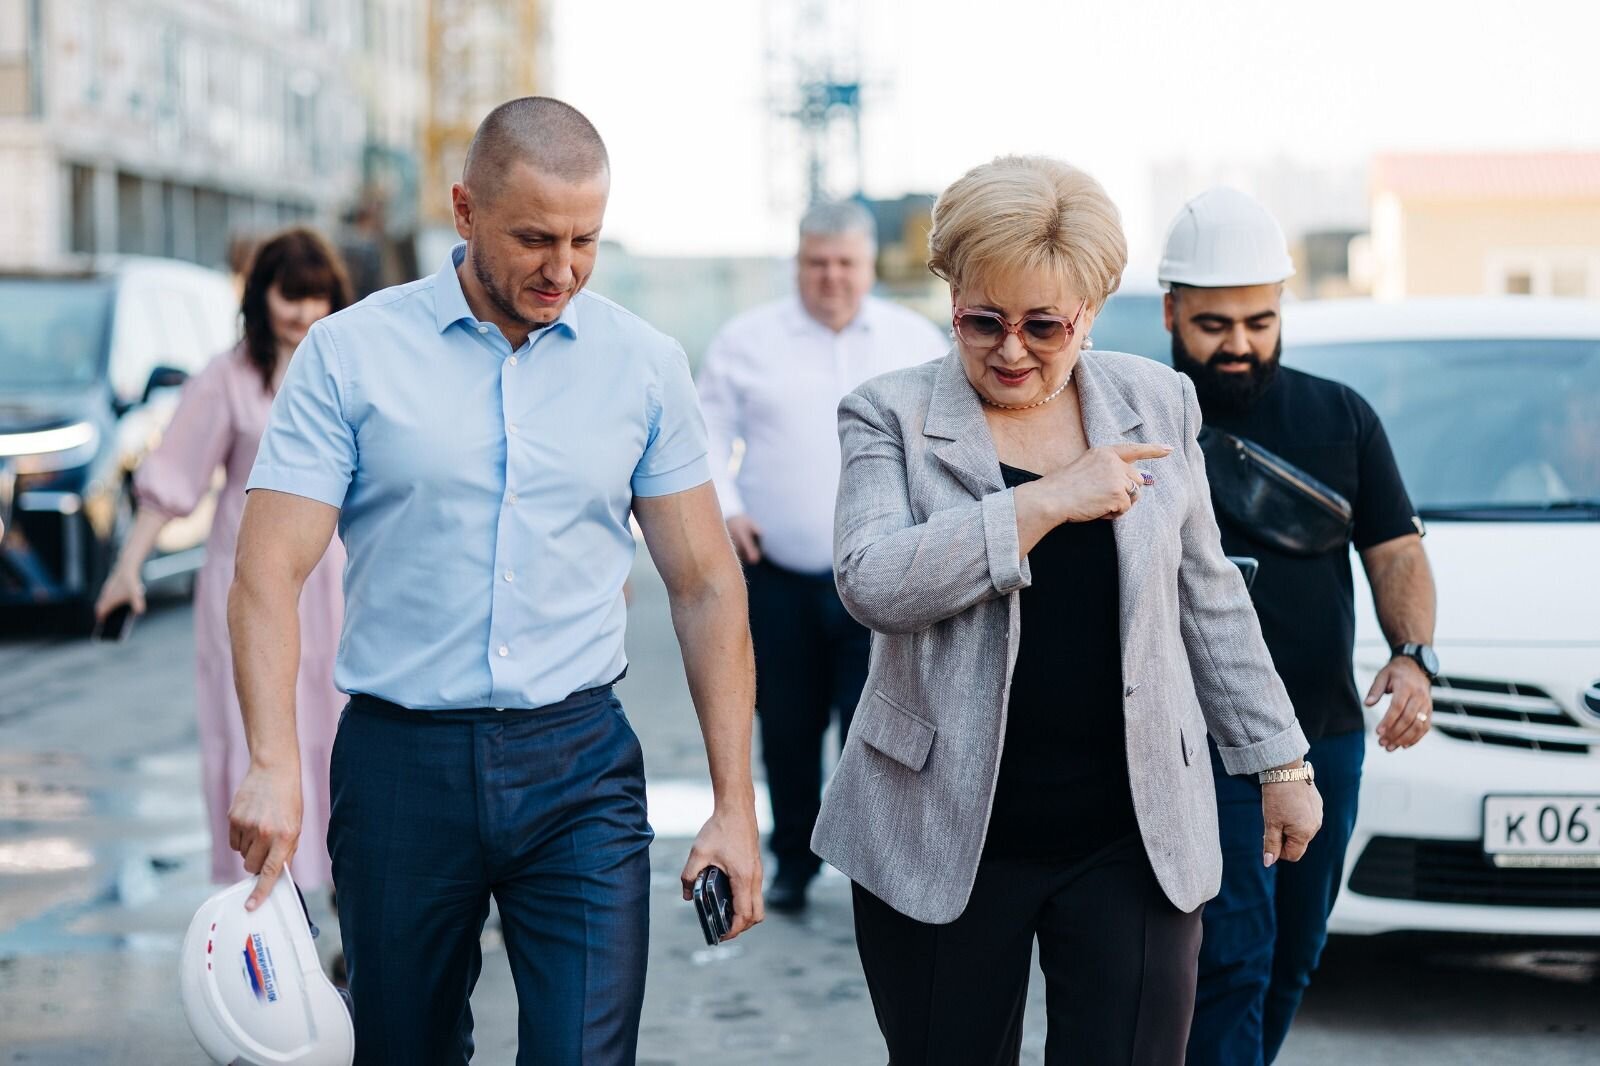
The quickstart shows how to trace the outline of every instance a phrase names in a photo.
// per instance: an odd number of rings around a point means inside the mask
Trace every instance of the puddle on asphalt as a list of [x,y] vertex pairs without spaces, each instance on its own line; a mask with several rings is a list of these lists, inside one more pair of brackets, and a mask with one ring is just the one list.
[[29,840],[0,843],[0,875],[26,875],[59,873],[92,868],[95,863],[95,854],[79,842],[67,837],[48,837]]
[[1439,960],[1468,968],[1513,973],[1557,982],[1584,985],[1600,980],[1600,951],[1558,950],[1549,949],[1512,952],[1487,953],[1479,955],[1448,955]]
[[83,816],[90,808],[89,794],[85,789],[20,777],[0,776],[0,821],[59,821]]
[[10,928],[0,925],[0,957],[118,951],[176,950],[178,935],[99,928],[121,923],[121,917],[158,905],[178,887],[203,889],[209,840],[198,783],[197,755],[181,752],[132,760],[128,766],[88,766],[81,760],[44,753],[8,753],[0,780],[0,893],[30,885],[50,886],[46,895],[33,891],[20,915],[30,916]]

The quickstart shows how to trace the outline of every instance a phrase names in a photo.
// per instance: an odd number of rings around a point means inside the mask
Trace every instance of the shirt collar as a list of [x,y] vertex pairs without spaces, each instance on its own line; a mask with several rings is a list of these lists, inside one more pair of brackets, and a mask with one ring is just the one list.
[[[478,322],[466,300],[457,270],[466,257],[466,243],[462,242],[454,246],[433,282],[437,329],[441,334],[457,322],[465,321],[474,326]],[[573,338],[577,338],[578,294],[568,301],[558,319],[543,329],[561,328]]]
[[[790,324],[793,331],[797,333],[809,330],[826,332],[832,335],[832,331],[814,319],[806,310],[798,294],[795,294],[790,311]],[[875,305],[874,298],[869,294],[864,298],[856,315],[838,335],[842,335],[862,330],[870,331],[873,323]]]

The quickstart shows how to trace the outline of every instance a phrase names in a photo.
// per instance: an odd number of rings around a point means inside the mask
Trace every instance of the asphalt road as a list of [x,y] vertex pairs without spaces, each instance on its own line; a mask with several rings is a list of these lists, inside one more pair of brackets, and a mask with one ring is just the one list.
[[[41,633],[37,619],[14,612],[0,621],[0,1064],[200,1064],[205,1060],[189,1035],[175,997],[175,954],[188,918],[208,891],[194,719],[191,613],[181,597],[160,601],[126,646],[98,646]],[[847,882],[834,874],[821,879],[804,918],[773,918],[742,941],[718,950],[705,950],[692,914],[678,896],[676,876],[693,832],[709,806],[705,764],[660,585],[646,561],[637,568],[629,645],[632,668],[620,691],[646,751],[654,826],[651,968],[641,1038],[640,1063],[882,1063],[885,1059],[853,946]],[[1281,1059],[1283,1064],[1569,1064],[1600,1062],[1600,957],[1592,944],[1532,953],[1488,943],[1334,941]],[[493,928],[485,934],[486,965],[474,1002],[480,1063],[510,1064],[515,1058],[516,996]],[[1042,979],[1034,975],[1022,1062],[1042,1063],[1044,1032]],[[326,950],[332,951],[337,925],[316,900]]]

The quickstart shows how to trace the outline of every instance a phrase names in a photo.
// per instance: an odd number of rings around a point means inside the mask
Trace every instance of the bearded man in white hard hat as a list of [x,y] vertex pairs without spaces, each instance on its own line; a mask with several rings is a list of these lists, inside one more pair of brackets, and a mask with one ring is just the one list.
[[[1259,784],[1251,777],[1228,777],[1212,745],[1224,863],[1222,892],[1205,907],[1197,1003],[1188,1049],[1190,1065],[1262,1066],[1276,1057],[1321,954],[1354,823],[1366,737],[1363,709],[1390,699],[1376,732],[1376,743],[1389,753],[1412,746],[1429,731],[1432,682],[1440,667],[1431,647],[1436,597],[1417,519],[1376,412],[1345,385],[1280,366],[1283,283],[1295,272],[1281,228],[1266,210],[1240,191],[1218,187],[1189,201],[1171,224],[1159,273],[1174,367],[1193,378],[1205,421],[1201,439],[1224,548],[1230,555],[1255,557],[1261,563],[1253,591],[1263,634],[1312,747],[1307,757],[1325,801],[1324,827],[1298,864],[1274,864],[1263,853]],[[1362,699],[1353,674],[1354,600],[1350,545],[1359,551],[1393,656]]]

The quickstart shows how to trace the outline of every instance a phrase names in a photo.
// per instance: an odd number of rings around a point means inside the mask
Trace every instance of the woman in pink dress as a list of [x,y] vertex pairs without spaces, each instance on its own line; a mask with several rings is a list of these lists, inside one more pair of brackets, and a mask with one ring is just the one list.
[[[141,570],[166,522],[189,515],[207,498],[220,470],[225,474],[195,591],[198,718],[203,784],[211,834],[211,876],[216,883],[232,883],[247,876],[241,856],[229,846],[229,805],[249,766],[249,754],[234,684],[226,609],[247,482],[274,396],[298,344],[316,320],[349,304],[349,283],[337,254],[313,230],[292,227],[261,244],[247,274],[241,302],[244,336],[236,347],[219,355],[188,382],[161,445],[143,461],[135,476],[138,519],[95,605],[99,619],[124,603],[141,615],[146,607]],[[343,698],[334,686],[333,670],[342,624],[343,547],[336,537],[305,585],[299,606],[302,651],[297,688],[297,725],[303,782],[304,828],[290,870],[303,889],[331,887],[331,866],[326,844],[331,750]]]

